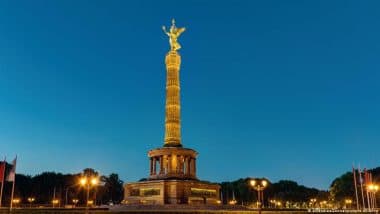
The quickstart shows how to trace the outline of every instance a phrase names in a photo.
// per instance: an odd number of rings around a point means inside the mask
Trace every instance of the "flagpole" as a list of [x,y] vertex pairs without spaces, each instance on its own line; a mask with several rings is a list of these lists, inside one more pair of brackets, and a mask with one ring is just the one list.
[[370,194],[368,190],[369,180],[368,172],[366,168],[364,168],[364,183],[366,190],[367,201],[368,209],[371,210],[370,198]]
[[359,201],[357,187],[356,172],[355,167],[354,169],[354,164],[352,168],[353,168],[354,183],[355,190],[356,200],[357,210],[359,210]]
[[12,189],[11,196],[10,209],[12,209],[13,205],[14,190],[15,186],[15,179],[12,183]]
[[360,164],[358,168],[359,177],[361,188],[361,192],[363,207],[361,208],[365,209],[365,203],[364,194],[363,185],[363,181],[360,168]]
[[[374,192],[371,191],[370,194],[371,204],[371,208],[374,209],[375,209],[374,202],[375,196]],[[370,171],[368,177],[369,175],[369,183],[372,184],[372,174]]]
[[16,165],[17,161],[17,156],[16,154],[14,169],[14,177],[12,186],[11,199],[10,206],[10,210],[12,210],[13,206],[14,188],[15,189],[16,173],[16,169],[17,163]]
[[371,192],[372,204],[373,211],[374,210],[376,210],[375,203],[376,198],[374,197],[376,197],[375,192]]
[[0,198],[0,207],[2,207],[2,202],[3,190],[4,186],[5,174],[6,162],[6,158],[5,156],[4,161],[2,164],[4,164],[3,173],[2,171],[3,177],[3,178],[1,182]]
[[4,182],[4,178],[1,183],[0,197],[0,209],[2,206],[2,198],[3,192]]

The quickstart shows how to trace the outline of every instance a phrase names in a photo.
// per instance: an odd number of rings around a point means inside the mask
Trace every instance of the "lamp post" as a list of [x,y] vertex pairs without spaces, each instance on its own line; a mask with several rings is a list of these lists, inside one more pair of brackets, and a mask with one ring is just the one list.
[[369,184],[368,187],[368,191],[372,193],[373,195],[371,203],[372,204],[372,208],[376,209],[377,208],[376,199],[376,193],[379,189],[379,185],[375,184]]
[[281,201],[277,201],[276,204],[277,208],[282,208],[282,202]]
[[54,208],[56,208],[54,207],[60,203],[60,200],[54,198],[52,201],[53,207]]
[[345,205],[346,209],[351,209],[352,200],[350,199],[345,199],[345,203],[346,207]]
[[319,207],[322,208],[327,208],[329,205],[326,200],[322,200],[324,201],[319,202]]
[[74,205],[75,208],[76,206],[79,201],[78,199],[73,199],[72,201]]
[[264,196],[263,192],[266,187],[267,187],[268,183],[268,181],[264,179],[252,179],[250,180],[250,184],[258,193],[258,201],[257,203],[259,211],[259,214],[261,214],[262,205],[264,201]]
[[16,198],[12,200],[12,205],[13,203],[16,207],[20,202],[21,200],[18,198]]
[[311,200],[310,198],[310,204],[309,204],[311,208],[315,208],[315,203],[316,205],[317,199],[316,198],[312,198]]
[[89,194],[91,186],[96,186],[99,182],[99,181],[98,177],[89,177],[85,176],[80,179],[80,185],[81,185],[86,188],[87,191],[86,196],[86,205],[87,209],[90,204],[89,198]]
[[68,192],[70,188],[71,187],[67,187],[66,189],[65,196],[65,206],[69,205],[68,204]]
[[35,199],[34,197],[30,197],[27,199],[30,205],[30,207],[32,207],[32,203],[36,200]]

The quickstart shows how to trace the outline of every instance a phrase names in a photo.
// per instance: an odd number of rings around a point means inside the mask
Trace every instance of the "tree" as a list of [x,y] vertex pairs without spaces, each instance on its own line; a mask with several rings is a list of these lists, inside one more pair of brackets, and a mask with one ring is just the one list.
[[283,201],[289,201],[302,203],[303,202],[308,202],[311,198],[315,198],[323,191],[313,188],[309,188],[302,185],[300,185],[296,182],[288,180],[280,180],[279,182],[275,183],[268,187],[268,192],[271,191],[271,193],[267,193],[273,198]]
[[351,198],[355,195],[355,191],[353,179],[353,173],[351,172],[347,172],[333,181],[330,187],[330,195],[331,199],[337,202],[343,203],[343,201],[347,198]]
[[33,177],[20,174],[17,174],[16,177],[16,182],[17,182],[15,186],[15,198],[20,198],[21,200],[24,199],[24,200],[28,197],[30,197],[32,186],[32,178]]
[[99,176],[99,173],[95,170],[91,168],[86,168],[84,169],[82,174],[85,176],[90,177],[95,177]]
[[120,180],[118,174],[113,173],[108,176],[109,177],[104,177],[104,183],[102,197],[102,202],[111,202],[115,204],[119,203],[123,200],[124,194],[123,185],[123,181]]

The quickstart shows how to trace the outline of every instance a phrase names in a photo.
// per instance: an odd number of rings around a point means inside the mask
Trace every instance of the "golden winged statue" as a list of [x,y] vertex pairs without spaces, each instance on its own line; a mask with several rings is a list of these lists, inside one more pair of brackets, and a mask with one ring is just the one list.
[[171,47],[171,51],[176,51],[180,49],[181,47],[177,40],[180,35],[187,29],[185,28],[177,28],[175,25],[175,21],[176,20],[172,19],[172,26],[171,26],[169,31],[166,31],[166,27],[164,26],[162,27],[164,32],[168,35],[169,39],[170,47]]

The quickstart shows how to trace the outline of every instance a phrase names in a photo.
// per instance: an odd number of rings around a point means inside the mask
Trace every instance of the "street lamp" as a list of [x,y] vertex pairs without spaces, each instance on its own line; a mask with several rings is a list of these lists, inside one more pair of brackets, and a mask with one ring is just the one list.
[[345,201],[346,209],[347,209],[351,208],[352,200],[350,199],[345,199]]
[[88,203],[90,202],[89,199],[89,195],[90,187],[92,186],[96,186],[99,182],[99,178],[97,177],[89,177],[85,176],[85,177],[80,178],[79,182],[80,184],[81,185],[87,189],[86,202],[86,207],[88,207],[88,206],[93,204],[93,200],[92,203]]
[[312,198],[311,200],[310,198],[310,207],[314,208],[317,201],[317,199],[316,198]]
[[272,205],[272,207],[276,208],[276,200],[272,199],[269,201]]
[[230,200],[229,203],[231,205],[236,205],[237,201],[234,199],[232,200]]
[[324,208],[328,207],[328,204],[326,200],[322,201],[318,204],[320,204],[320,208]]
[[367,188],[369,189],[367,190],[373,194],[373,195],[371,203],[372,203],[372,207],[375,208],[377,207],[376,200],[376,192],[380,189],[379,186],[379,185],[371,183],[372,184],[369,184]]
[[58,199],[54,199],[52,200],[53,208],[57,205],[58,205],[60,201]]
[[282,206],[282,202],[281,201],[277,201],[276,205],[277,205],[278,208],[281,208]]
[[30,207],[32,207],[32,203],[36,200],[35,199],[34,197],[30,197],[27,199],[30,204]]
[[19,204],[21,200],[18,198],[12,200],[12,205],[13,203],[16,207],[17,205],[18,204]]
[[98,182],[98,178],[94,177],[91,179],[91,184],[95,186],[96,185],[97,185],[99,181]]
[[273,208],[281,208],[282,206],[282,202],[274,199],[271,199],[269,202],[271,203]]
[[261,213],[262,204],[264,201],[264,196],[263,192],[266,187],[267,187],[268,183],[268,181],[264,179],[252,179],[250,180],[250,184],[258,193],[258,200],[257,204],[259,209],[259,213]]
[[75,208],[76,206],[79,201],[78,199],[73,199],[72,201],[74,205]]
[[91,206],[92,204],[93,206],[94,201],[93,200],[89,200],[88,202],[87,200],[87,204]]

